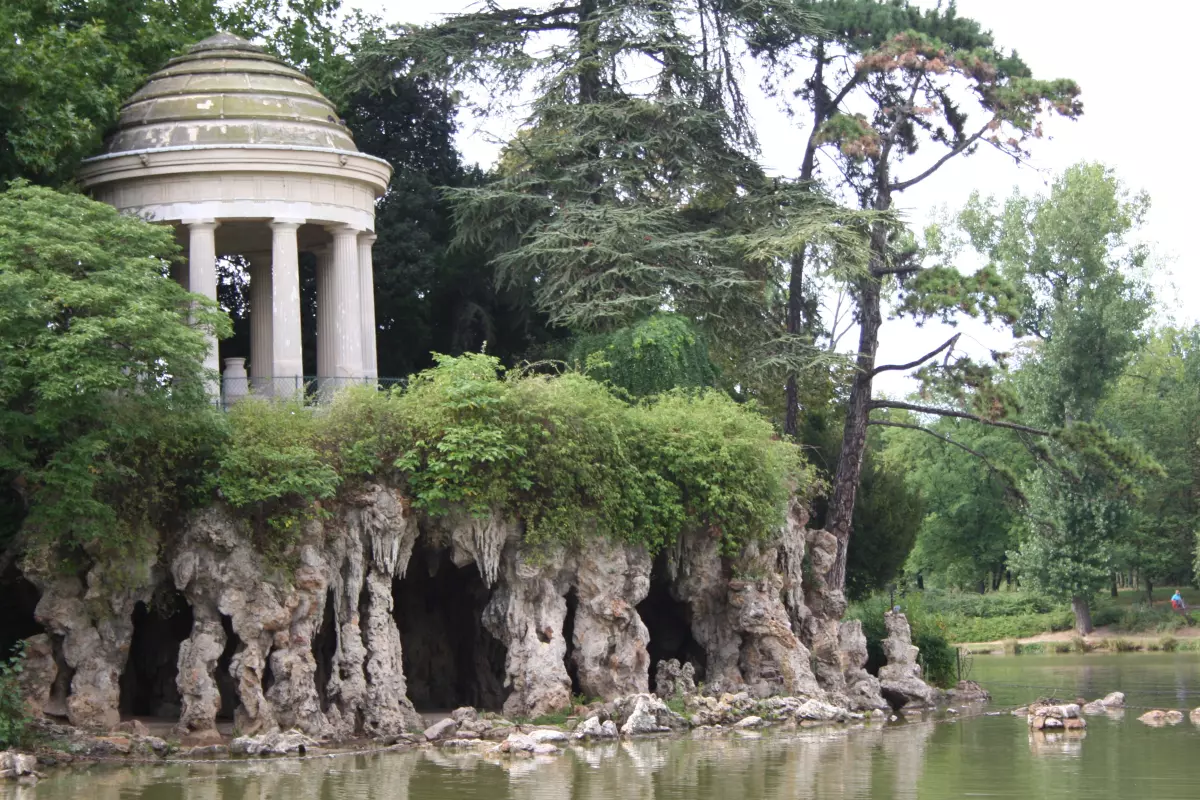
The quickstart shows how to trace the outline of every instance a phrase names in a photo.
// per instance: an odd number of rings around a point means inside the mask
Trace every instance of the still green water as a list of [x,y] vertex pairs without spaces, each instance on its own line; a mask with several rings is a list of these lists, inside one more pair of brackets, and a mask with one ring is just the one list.
[[[472,755],[433,751],[272,761],[59,771],[33,788],[0,787],[0,800],[475,800],[611,800],[633,798],[660,800],[883,800],[971,798],[1118,799],[1187,800],[1200,796],[1200,730],[1188,723],[1154,730],[1135,721],[1141,710],[1130,709],[1122,718],[1091,717],[1084,738],[1053,740],[1028,732],[1024,720],[1004,713],[853,729],[818,729],[757,735],[633,741],[577,748],[557,758],[496,763]],[[1121,689],[1130,705],[1185,709],[1200,705],[1200,653],[976,658],[972,676],[994,692],[993,712],[1056,690],[1059,697],[1098,696]]]

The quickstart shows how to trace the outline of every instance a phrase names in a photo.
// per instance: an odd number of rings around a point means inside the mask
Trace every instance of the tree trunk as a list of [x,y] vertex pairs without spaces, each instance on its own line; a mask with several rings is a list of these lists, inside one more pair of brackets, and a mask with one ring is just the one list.
[[1153,585],[1152,581],[1148,577],[1144,581],[1146,587],[1148,604],[1152,606],[1154,601],[1153,594]]
[[[801,332],[803,325],[803,279],[806,254],[802,251],[791,258],[791,271],[789,282],[786,328],[789,334],[795,335]],[[784,433],[794,439],[798,436],[799,426],[799,404],[797,375],[789,373],[786,380]]]
[[[848,543],[851,531],[853,510],[865,451],[873,378],[881,317],[881,289],[879,279],[873,274],[859,280],[860,336],[855,377],[851,389],[844,427],[842,446],[838,461],[825,527],[838,541],[837,557],[827,577],[830,587],[840,590],[844,587]],[[887,234],[882,224],[876,224],[872,232],[872,267],[882,268],[886,258]]]
[[1114,572],[1111,577],[1110,596],[1113,598],[1117,598],[1119,595],[1117,579],[1117,574]]
[[1071,603],[1076,622],[1075,626],[1077,631],[1080,635],[1086,635],[1091,634],[1094,630],[1092,622],[1088,600],[1086,597],[1076,595],[1072,599]]

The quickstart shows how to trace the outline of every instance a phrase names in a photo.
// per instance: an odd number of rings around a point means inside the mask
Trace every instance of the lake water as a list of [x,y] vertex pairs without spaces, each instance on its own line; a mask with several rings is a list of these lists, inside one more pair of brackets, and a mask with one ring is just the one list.
[[[576,748],[558,758],[494,763],[475,756],[430,751],[276,761],[106,768],[58,772],[31,788],[0,787],[0,800],[390,800],[799,800],[875,800],[997,798],[1190,800],[1200,795],[1200,730],[1189,723],[1154,730],[1135,721],[1141,710],[1132,708],[1121,718],[1091,717],[1084,738],[1053,739],[1028,732],[1023,717],[977,715],[943,721],[767,733],[758,736],[643,740]],[[1112,690],[1125,691],[1129,705],[1187,709],[1200,705],[1200,653],[1064,656],[977,657],[972,676],[993,691],[993,712],[1052,692],[1063,698],[1102,696]]]

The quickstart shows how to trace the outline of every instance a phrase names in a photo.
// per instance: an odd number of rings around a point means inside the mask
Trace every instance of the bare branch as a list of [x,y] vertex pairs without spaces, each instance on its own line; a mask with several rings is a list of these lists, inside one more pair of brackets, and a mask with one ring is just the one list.
[[890,184],[889,189],[895,192],[903,191],[930,176],[948,161],[961,153],[979,140],[988,129],[988,125],[985,126],[944,155],[930,167],[926,170],[910,179],[903,181],[898,181]]
[[885,409],[907,410],[920,413],[971,420],[986,425],[1010,429],[1041,436],[1051,436],[1050,431],[1020,424],[998,420],[991,420],[971,413],[888,400],[875,400],[870,403],[870,410]]
[[960,449],[980,459],[990,472],[1002,478],[1008,486],[1008,490],[1022,502],[1026,501],[1024,496],[1013,483],[1009,475],[995,466],[984,454],[948,437],[927,428],[913,424],[883,420],[870,420],[867,424],[872,425],[914,430],[922,432]]
[[918,366],[934,357],[944,350],[953,347],[961,336],[961,333],[957,333],[937,348],[914,361],[898,365],[882,365],[875,368],[871,374],[873,377],[881,372],[890,370],[899,371],[907,370]]

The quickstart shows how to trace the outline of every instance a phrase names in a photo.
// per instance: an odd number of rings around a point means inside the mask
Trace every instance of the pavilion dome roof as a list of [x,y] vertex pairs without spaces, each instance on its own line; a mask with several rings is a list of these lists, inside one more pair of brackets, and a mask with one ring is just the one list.
[[151,77],[122,107],[116,129],[105,144],[104,154],[189,147],[287,147],[357,152],[349,130],[339,121],[336,110],[305,75],[252,43],[230,33],[219,33],[190,47],[186,54],[173,59]]

